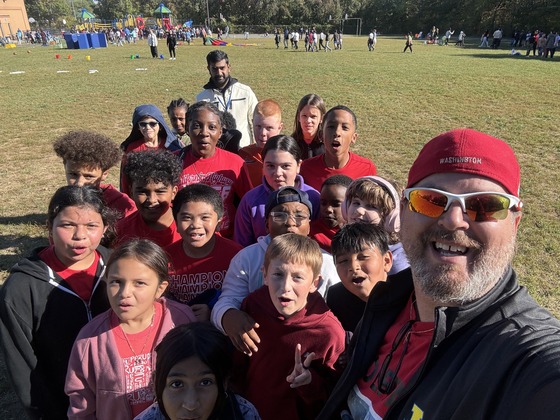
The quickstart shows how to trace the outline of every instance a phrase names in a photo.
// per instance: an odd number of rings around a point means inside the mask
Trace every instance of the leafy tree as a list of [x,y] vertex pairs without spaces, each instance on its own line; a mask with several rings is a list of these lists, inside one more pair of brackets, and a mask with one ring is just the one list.
[[72,14],[68,2],[65,0],[26,0],[26,9],[29,17],[33,17],[37,21],[40,26],[48,22],[54,22]]

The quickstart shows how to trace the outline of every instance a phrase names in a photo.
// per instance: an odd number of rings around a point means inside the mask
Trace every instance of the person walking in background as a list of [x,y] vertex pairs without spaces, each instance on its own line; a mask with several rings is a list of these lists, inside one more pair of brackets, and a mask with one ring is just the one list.
[[450,29],[452,28],[450,28],[446,31],[445,36],[445,44],[447,47],[449,40],[454,33],[455,32]]
[[466,34],[461,30],[458,37],[458,41],[455,43],[455,47],[456,46],[464,47],[464,39],[466,36]]
[[408,48],[409,49],[412,54],[412,34],[410,31],[406,36],[406,42],[405,47],[403,51],[404,54]]
[[550,53],[550,58],[552,59],[558,46],[558,35],[556,31],[551,31],[546,40],[546,48],[544,54],[544,58],[548,58],[548,57]]
[[148,36],[148,44],[150,47],[152,58],[158,58],[158,52],[157,48],[158,44],[158,40],[156,35],[153,30],[154,29],[150,29],[150,32]]
[[176,52],[177,38],[176,34],[174,30],[172,30],[172,31],[168,33],[166,42],[169,50],[170,56],[170,60],[176,60]]
[[499,28],[495,30],[493,34],[493,41],[492,48],[495,49],[499,48],[500,46],[501,40],[503,36],[502,30]]
[[488,40],[489,32],[488,30],[482,35],[481,39],[481,43],[479,46],[479,48],[484,47],[488,48],[489,47]]
[[277,49],[279,49],[280,45],[280,37],[281,37],[279,29],[275,29],[275,44]]
[[376,29],[372,29],[368,37],[368,50],[370,51],[374,51],[376,45],[377,37]]

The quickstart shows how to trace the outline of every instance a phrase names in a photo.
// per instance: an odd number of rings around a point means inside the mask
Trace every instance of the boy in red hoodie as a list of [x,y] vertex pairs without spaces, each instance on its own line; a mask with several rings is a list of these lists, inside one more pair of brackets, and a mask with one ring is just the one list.
[[319,246],[310,238],[293,233],[288,233],[274,238],[267,249],[264,260],[263,273],[265,285],[250,294],[243,302],[242,309],[252,317],[258,325],[260,339],[259,350],[250,356],[238,354],[248,365],[241,385],[244,396],[254,403],[262,418],[303,419],[316,418],[338,377],[334,366],[339,356],[344,350],[345,333],[340,323],[328,308],[320,294],[316,292],[322,261],[322,256]]

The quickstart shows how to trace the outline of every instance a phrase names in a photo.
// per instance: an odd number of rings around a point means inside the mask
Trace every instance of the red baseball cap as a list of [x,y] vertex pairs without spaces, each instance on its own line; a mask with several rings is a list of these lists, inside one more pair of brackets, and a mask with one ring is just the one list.
[[519,198],[520,178],[520,168],[516,157],[510,146],[502,140],[472,129],[461,128],[449,131],[439,135],[425,144],[411,168],[409,172],[407,188],[411,187],[423,179],[433,174],[440,173],[466,173],[485,177],[501,184],[507,192]]

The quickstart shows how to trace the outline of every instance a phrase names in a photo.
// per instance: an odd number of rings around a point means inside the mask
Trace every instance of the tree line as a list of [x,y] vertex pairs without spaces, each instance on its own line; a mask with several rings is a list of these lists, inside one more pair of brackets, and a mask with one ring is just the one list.
[[[364,33],[375,27],[379,33],[392,34],[427,31],[434,25],[444,31],[448,28],[459,29],[473,35],[500,27],[507,31],[537,29],[547,31],[560,29],[560,0],[464,0],[460,2],[456,0],[163,0],[163,3],[174,12],[173,16],[179,24],[191,19],[196,26],[206,23],[208,6],[211,26],[229,26],[259,24],[271,31],[275,28],[309,26],[328,27],[344,27],[346,32],[355,33],[346,29],[353,21],[344,18],[361,18]],[[129,15],[153,16],[156,8],[162,0],[30,0],[26,0],[28,16],[33,17],[41,24],[50,23],[52,27],[64,19],[71,23],[84,6],[98,18],[106,20],[121,19]]]

